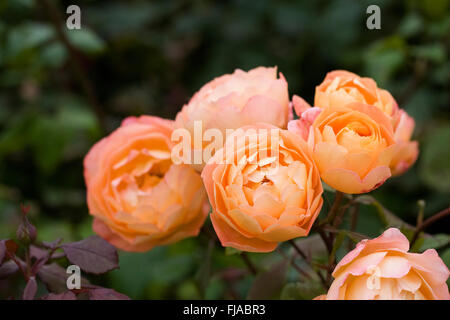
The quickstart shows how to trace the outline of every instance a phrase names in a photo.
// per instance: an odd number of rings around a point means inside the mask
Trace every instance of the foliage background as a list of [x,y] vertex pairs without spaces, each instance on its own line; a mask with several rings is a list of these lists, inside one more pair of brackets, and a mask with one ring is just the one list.
[[[450,27],[450,0],[355,1],[351,0],[321,1],[243,1],[178,0],[164,1],[116,0],[50,1],[66,19],[65,8],[71,4],[80,5],[82,13],[82,30],[65,32],[80,61],[82,72],[90,80],[95,97],[87,95],[70,63],[71,55],[58,38],[54,24],[38,0],[0,0],[0,238],[12,237],[19,222],[19,203],[32,205],[31,219],[38,228],[40,240],[52,240],[60,236],[66,241],[79,240],[92,234],[90,217],[86,205],[82,163],[84,155],[95,142],[118,126],[123,118],[132,115],[148,114],[171,118],[200,86],[215,77],[239,68],[246,70],[260,65],[277,66],[288,80],[290,94],[299,94],[312,104],[315,87],[331,69],[345,69],[374,78],[380,86],[389,90],[400,104],[416,121],[415,138],[420,141],[421,153],[416,165],[403,176],[388,180],[384,186],[371,193],[387,208],[411,224],[416,224],[418,198],[426,201],[425,216],[431,215],[450,204],[450,92],[449,88],[450,62],[448,58]],[[238,255],[226,255],[224,248],[209,247],[207,237],[199,236],[168,247],[157,248],[147,253],[120,253],[120,269],[92,280],[135,298],[245,298],[253,282]],[[373,207],[363,206],[360,211],[357,230],[370,236],[378,236],[384,229]],[[442,234],[439,252],[449,266],[450,256],[448,236],[449,218],[426,230],[433,234]],[[289,285],[282,290],[282,298],[308,298],[296,273],[289,271],[288,276]],[[368,4],[378,4],[381,8],[381,30],[369,30],[365,27]],[[0,299],[14,293],[25,285],[18,280],[4,281],[0,282]],[[278,253],[266,255],[251,254],[250,258],[263,269],[281,257]],[[92,99],[98,100],[98,107],[92,104]]]

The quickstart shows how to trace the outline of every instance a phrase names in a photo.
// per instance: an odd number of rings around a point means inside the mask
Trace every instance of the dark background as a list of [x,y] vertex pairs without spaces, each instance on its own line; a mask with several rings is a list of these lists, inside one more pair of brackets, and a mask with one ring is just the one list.
[[[289,95],[298,94],[312,104],[315,86],[333,69],[346,69],[375,79],[380,87],[387,89],[417,122],[414,136],[420,143],[420,156],[415,166],[401,177],[389,179],[384,186],[371,193],[387,208],[411,224],[415,224],[418,209],[416,200],[425,199],[425,216],[438,212],[450,204],[450,139],[449,86],[450,64],[448,57],[450,26],[450,0],[361,1],[349,0],[325,1],[137,1],[66,1],[0,0],[0,238],[13,236],[18,223],[19,203],[31,204],[31,219],[38,226],[39,240],[52,240],[61,236],[65,241],[78,240],[92,234],[90,217],[86,206],[82,161],[92,144],[116,128],[125,116],[147,114],[172,118],[193,93],[209,80],[238,68],[246,70],[258,66],[277,66],[289,82]],[[135,298],[220,298],[245,297],[251,282],[248,276],[239,274],[244,265],[237,256],[226,256],[222,248],[205,249],[207,241],[203,236],[142,254],[120,253],[121,269],[94,280]],[[384,228],[372,207],[362,207],[357,230],[370,236],[378,236]],[[68,31],[65,26],[65,7],[74,3],[81,7],[81,30]],[[448,265],[450,255],[448,244],[449,218],[428,229],[429,233],[440,234],[446,243],[439,252]],[[368,30],[366,9],[372,3],[381,7],[381,30]],[[56,29],[64,30],[69,46],[61,41]],[[261,263],[273,255],[255,255],[251,258]],[[2,284],[9,291],[14,291],[16,285]],[[49,2],[52,10],[44,6]]]

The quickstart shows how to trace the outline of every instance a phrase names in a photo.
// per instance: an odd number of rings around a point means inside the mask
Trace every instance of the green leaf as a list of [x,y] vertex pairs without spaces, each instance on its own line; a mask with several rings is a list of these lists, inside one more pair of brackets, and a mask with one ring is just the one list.
[[67,36],[72,45],[82,51],[89,54],[97,54],[102,52],[105,48],[105,42],[100,38],[91,30],[87,28],[83,27],[82,29],[66,30]]
[[450,235],[446,234],[437,234],[432,236],[423,238],[423,241],[421,246],[420,247],[420,251],[424,251],[428,249],[436,249],[441,248],[450,244]]
[[8,59],[15,59],[19,56],[25,51],[36,47],[52,39],[53,39],[55,33],[51,26],[41,23],[31,22],[27,22],[22,24],[15,28],[9,33],[6,44],[5,49],[6,50],[5,54]]
[[402,21],[398,30],[399,34],[403,36],[408,38],[413,36],[417,34],[422,30],[423,30],[423,25],[424,23],[422,18],[419,14],[415,13],[411,13],[406,16],[405,17]]
[[412,47],[411,51],[412,55],[416,56],[416,57],[431,61],[438,64],[445,62],[446,58],[446,51],[445,47],[441,44],[437,43],[432,43],[434,44],[420,45]]
[[290,262],[286,259],[274,264],[268,271],[260,273],[256,276],[247,296],[247,299],[253,300],[268,299],[275,299],[279,297],[285,281],[288,268]]

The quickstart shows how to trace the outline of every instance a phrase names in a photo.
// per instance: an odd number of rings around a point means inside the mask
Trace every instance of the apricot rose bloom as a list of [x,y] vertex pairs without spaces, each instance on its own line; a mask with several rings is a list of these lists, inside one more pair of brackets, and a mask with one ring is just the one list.
[[[357,244],[356,248],[347,254],[336,267],[333,273],[334,280],[326,296],[326,300],[398,300],[450,300],[450,295],[446,282],[450,272],[435,250],[429,249],[420,254],[408,252],[409,248],[409,241],[397,228],[390,228],[377,238],[370,240],[364,240]],[[324,296],[318,296],[316,300],[322,300]]]
[[[177,115],[175,120],[177,128],[186,128],[194,137],[194,121],[200,121],[202,131],[209,129],[219,129],[224,136],[226,129],[236,129],[240,127],[260,122],[264,122],[282,128],[286,128],[290,115],[288,85],[284,77],[277,78],[277,68],[258,67],[247,72],[237,69],[233,73],[221,76],[205,84],[190,100]],[[198,168],[200,171],[204,164]],[[205,143],[200,147],[205,148]]]
[[378,88],[376,83],[372,78],[361,77],[354,73],[343,70],[335,70],[327,74],[323,82],[316,88],[314,100],[314,106],[325,108],[331,105],[344,105],[355,102],[359,102],[364,104],[373,105],[381,110],[390,117],[395,118],[399,109],[397,103],[390,93],[386,90]]
[[383,111],[389,118],[394,128],[395,134],[395,140],[399,143],[391,167],[392,175],[399,175],[405,172],[416,161],[419,151],[417,141],[411,141],[411,137],[414,129],[414,120],[403,110],[399,108],[395,100],[390,93],[386,90],[379,88],[374,80],[370,78],[361,77],[354,73],[342,70],[337,70],[328,73],[323,81],[316,89],[314,103],[315,107],[325,108],[331,105],[344,105],[355,102],[372,105]]
[[223,246],[251,252],[269,252],[274,250],[279,242],[307,235],[321,208],[323,201],[321,196],[323,191],[318,171],[308,150],[306,143],[290,132],[267,124],[258,124],[253,126],[243,127],[228,137],[223,148],[216,152],[202,171],[202,176],[213,210],[210,217],[216,232]]
[[187,165],[174,165],[170,159],[172,143],[170,139],[173,128],[173,121],[147,116],[137,118],[131,117],[124,120],[120,128],[94,145],[84,160],[85,178],[87,189],[87,200],[90,213],[95,217],[93,227],[95,232],[118,248],[129,251],[148,251],[155,246],[172,243],[184,238],[197,235],[206,218],[209,208],[204,188],[199,174]]
[[320,172],[322,180],[329,185],[339,191],[351,194],[366,193],[382,185],[391,175],[390,166],[396,147],[393,129],[389,119],[381,110],[373,106],[355,102],[344,105],[340,104],[332,104],[326,108],[309,108],[302,112],[299,120],[294,120],[289,123],[289,130],[299,135],[306,140],[313,153],[314,160]]

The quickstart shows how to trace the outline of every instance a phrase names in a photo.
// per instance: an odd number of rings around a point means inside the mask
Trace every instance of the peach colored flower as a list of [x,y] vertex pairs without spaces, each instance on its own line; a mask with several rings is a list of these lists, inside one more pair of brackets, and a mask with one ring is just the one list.
[[378,88],[376,83],[373,79],[359,76],[351,72],[340,70],[335,70],[327,74],[324,80],[320,85],[316,87],[314,106],[325,108],[331,105],[344,105],[355,102],[359,102],[364,104],[373,105],[381,110],[390,117],[394,118],[398,111],[398,106],[395,100],[390,93],[386,90]]
[[[361,77],[353,73],[341,70],[337,70],[327,74],[324,80],[320,85],[316,87],[314,107],[325,108],[331,105],[344,105],[355,102],[359,102],[377,107],[385,113],[389,118],[394,127],[395,135],[395,140],[399,143],[396,149],[394,158],[390,166],[393,175],[399,175],[403,173],[416,161],[418,154],[418,143],[410,140],[414,129],[414,120],[403,110],[398,108],[396,101],[388,91],[378,88],[376,82],[370,78]],[[297,103],[293,103],[299,115],[307,104],[297,97]]]
[[326,108],[304,108],[299,120],[290,121],[288,129],[304,138],[313,152],[314,160],[319,170],[323,181],[337,190],[351,194],[368,192],[378,187],[391,176],[390,165],[396,146],[393,129],[388,117],[376,107],[354,102],[346,105],[332,104]]
[[240,250],[255,252],[269,252],[274,250],[279,242],[307,235],[321,208],[323,201],[321,196],[323,191],[318,171],[308,150],[306,143],[290,132],[262,123],[242,128],[228,137],[224,146],[209,161],[201,174],[213,209],[211,219],[215,230],[223,246],[233,247]]
[[399,175],[403,173],[411,167],[415,162],[418,156],[419,150],[417,141],[411,141],[411,137],[414,129],[415,124],[414,119],[409,116],[404,110],[399,110],[399,112],[394,125],[394,136],[396,141],[398,145],[395,152],[393,159],[390,165],[391,170],[393,175]]
[[370,240],[363,240],[339,262],[333,273],[334,280],[326,296],[326,300],[394,300],[398,299],[405,300],[449,300],[450,296],[446,281],[449,276],[449,270],[434,249],[429,249],[420,254],[408,252],[409,248],[409,240],[396,228],[387,229],[380,237]]
[[173,165],[170,157],[172,144],[170,138],[173,127],[173,121],[147,116],[138,118],[130,117],[124,120],[120,128],[93,146],[84,160],[85,178],[87,189],[87,200],[90,213],[95,217],[93,227],[95,232],[118,248],[129,251],[148,251],[155,246],[172,243],[184,238],[197,235],[209,211],[206,195],[200,176],[188,165]]
[[[191,99],[176,116],[176,127],[187,129],[194,136],[194,121],[201,121],[201,130],[218,129],[224,135],[226,129],[234,129],[259,122],[265,122],[281,128],[286,128],[290,115],[288,85],[284,77],[280,74],[281,78],[277,78],[277,68],[258,67],[247,72],[238,69],[232,74],[227,74],[219,77],[204,85]],[[209,142],[204,142],[200,147],[204,149]],[[199,169],[203,167],[204,163]]]

